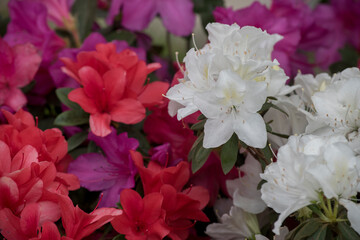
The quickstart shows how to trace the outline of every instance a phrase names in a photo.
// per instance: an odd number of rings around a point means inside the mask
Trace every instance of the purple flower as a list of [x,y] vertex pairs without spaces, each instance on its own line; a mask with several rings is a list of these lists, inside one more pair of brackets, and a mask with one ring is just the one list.
[[65,42],[50,29],[47,23],[47,19],[48,15],[46,7],[41,3],[26,1],[11,0],[9,3],[10,15],[11,20],[7,28],[7,32],[4,38],[9,44],[13,46],[17,44],[31,43],[33,45],[40,51],[43,60],[42,65],[48,66],[52,60],[56,57],[56,53],[65,46]]
[[192,32],[195,22],[195,15],[193,12],[193,4],[191,0],[130,0],[132,1],[124,0],[112,0],[110,10],[107,19],[107,24],[112,24],[114,17],[119,13],[120,7],[122,10],[122,25],[128,29],[138,31],[145,29],[153,18],[158,14],[159,14],[163,21],[164,26],[172,33],[179,36],[184,36],[188,35]]
[[150,150],[151,160],[157,162],[160,166],[165,167],[170,167],[175,166],[184,159],[180,158],[175,159],[173,156],[170,143],[165,143]]
[[336,15],[337,21],[341,23],[343,33],[346,37],[348,42],[351,44],[360,52],[360,23],[359,19],[360,13],[360,1],[356,0],[332,0],[331,5]]
[[70,11],[70,9],[74,1],[75,0],[24,0],[22,1],[29,2],[36,2],[44,4],[44,5],[47,9],[48,15],[48,19],[54,22],[57,26],[62,27],[64,27],[64,23],[69,23],[73,21]]
[[105,155],[97,153],[90,153],[81,155],[69,165],[68,172],[74,174],[79,178],[81,186],[93,191],[102,191],[104,194],[103,199],[100,204],[101,207],[114,207],[119,200],[120,192],[124,189],[134,187],[135,183],[134,178],[137,172],[137,170],[133,162],[129,151],[137,148],[139,144],[137,140],[133,138],[128,138],[127,133],[116,134],[116,130],[114,128],[111,133],[105,137],[98,137],[91,133],[89,135],[89,139],[94,141],[99,147],[101,147]]

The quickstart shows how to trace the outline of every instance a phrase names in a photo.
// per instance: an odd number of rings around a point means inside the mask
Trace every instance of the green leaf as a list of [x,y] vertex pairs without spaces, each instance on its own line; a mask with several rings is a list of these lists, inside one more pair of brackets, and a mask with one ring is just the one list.
[[194,12],[200,14],[203,26],[205,26],[210,22],[214,22],[213,14],[212,13],[217,6],[224,6],[224,4],[223,0],[197,0],[192,2],[194,2]]
[[313,235],[308,238],[308,240],[326,240],[327,230],[328,230],[328,226],[326,223],[325,225],[321,226],[321,228],[316,231]]
[[91,32],[93,24],[95,19],[97,6],[97,0],[76,0],[72,8],[72,12],[75,17],[76,17],[77,21],[77,27],[81,40],[84,40]]
[[357,233],[351,226],[344,222],[339,222],[337,226],[338,230],[339,230],[339,234],[341,235],[343,239],[356,240],[360,239],[360,237]]
[[74,110],[80,110],[81,108],[78,104],[74,102],[69,100],[68,98],[68,94],[75,89],[69,88],[60,88],[56,90],[56,94],[59,100],[64,104],[70,108]]
[[120,235],[115,236],[112,240],[126,240],[125,235],[120,234]]
[[192,169],[193,173],[194,173],[200,169],[204,164],[208,158],[212,150],[213,149],[207,149],[203,147],[203,141],[204,133],[202,133],[195,142],[189,154],[189,160],[193,161],[192,162]]
[[199,120],[204,120],[207,118],[202,114],[201,113],[197,119],[197,120],[201,121]]
[[191,128],[192,130],[196,130],[196,131],[204,129],[204,126],[206,121],[204,120],[199,122],[198,122],[192,125]]
[[130,45],[135,42],[136,38],[136,35],[133,33],[129,31],[123,30],[117,30],[117,31],[109,33],[109,34],[105,36],[107,41],[119,40],[123,40],[127,42]]
[[81,110],[69,110],[71,111],[66,111],[57,116],[54,122],[55,125],[62,126],[75,126],[83,124],[87,124],[89,121],[89,114],[88,114]]
[[232,169],[236,162],[239,150],[238,143],[238,138],[236,134],[234,133],[230,139],[222,146],[220,157],[221,159],[221,163],[222,169],[225,175],[230,172],[231,168]]
[[68,151],[72,151],[73,150],[80,145],[87,139],[88,135],[88,133],[86,132],[79,132],[68,139]]
[[288,117],[289,117],[289,116],[284,110],[270,102],[271,101],[266,100],[268,101],[264,103],[262,107],[258,112],[259,114],[263,115],[271,108],[273,108],[283,113]]
[[300,229],[296,234],[294,238],[294,240],[301,240],[309,237],[310,236],[311,236],[316,232],[322,227],[322,223],[320,222],[316,219],[310,219],[304,226],[300,228]]

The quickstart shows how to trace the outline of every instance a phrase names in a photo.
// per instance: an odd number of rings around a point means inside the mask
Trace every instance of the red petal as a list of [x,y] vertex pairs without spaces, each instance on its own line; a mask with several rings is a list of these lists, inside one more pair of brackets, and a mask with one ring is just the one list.
[[37,236],[37,229],[39,225],[40,216],[39,211],[39,207],[37,203],[28,203],[21,213],[20,221],[20,225],[23,232],[24,233],[28,236],[32,236],[33,237]]
[[19,199],[19,190],[17,185],[15,181],[8,177],[1,177],[0,180],[0,190],[1,194],[0,199],[0,209],[7,207],[10,208],[15,207]]
[[95,99],[99,98],[99,95],[102,91],[104,87],[103,79],[102,78],[96,70],[91,67],[85,66],[86,67],[82,67],[79,71],[79,75],[83,85],[85,94],[90,98],[94,98]]
[[143,212],[141,217],[144,222],[148,224],[152,224],[160,218],[162,210],[161,206],[162,206],[163,201],[163,197],[161,193],[151,193],[147,195],[146,195],[143,200],[144,205]]
[[155,82],[148,84],[144,87],[144,91],[138,96],[138,100],[145,106],[143,107],[147,107],[155,105],[160,104],[162,103],[164,98],[163,96],[167,91],[169,87],[169,84],[164,82]]
[[126,83],[126,73],[123,69],[119,68],[111,70],[104,74],[103,78],[104,80],[104,84],[107,97],[110,101],[114,101],[121,99],[123,95],[125,89]]
[[143,211],[144,207],[143,200],[139,194],[135,191],[131,189],[124,189],[120,194],[120,201],[124,211],[130,220],[137,220],[140,216]]
[[88,97],[85,93],[83,88],[77,88],[79,89],[75,89],[68,94],[68,99],[79,104],[84,111],[90,113],[90,114],[94,114],[98,112],[99,111],[95,103],[94,99]]
[[111,117],[109,114],[105,113],[97,113],[99,114],[94,114],[90,115],[90,128],[93,133],[98,136],[103,137],[104,137],[111,133],[110,122],[111,124]]
[[57,227],[53,222],[45,222],[42,226],[42,230],[40,239],[38,240],[60,240],[61,238],[61,236]]
[[110,112],[111,118],[114,121],[123,123],[128,124],[135,124],[141,121],[145,118],[145,109],[141,103],[139,101],[132,99],[127,98],[120,101],[112,108]]
[[3,175],[4,173],[8,173],[10,172],[11,162],[12,161],[11,158],[9,146],[4,142],[2,141],[0,141],[0,153],[2,160],[1,158],[0,165],[0,175]]

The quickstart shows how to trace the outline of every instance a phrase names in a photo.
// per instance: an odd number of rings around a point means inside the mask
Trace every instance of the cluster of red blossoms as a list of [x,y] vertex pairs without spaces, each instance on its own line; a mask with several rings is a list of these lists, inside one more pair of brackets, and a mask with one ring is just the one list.
[[[67,240],[74,239],[81,239],[122,213],[121,210],[106,208],[96,210],[91,214],[87,214],[77,207],[74,207],[68,195],[69,190],[74,190],[80,187],[79,182],[76,176],[65,172],[70,158],[67,154],[67,143],[60,130],[55,128],[42,131],[37,127],[31,114],[20,109],[15,115],[3,110],[3,113],[9,123],[0,125],[0,153],[2,157],[0,164],[0,224],[1,234],[7,239],[25,240],[30,239],[53,240],[63,239]],[[61,236],[55,223],[61,217],[66,236]]]
[[131,154],[140,175],[144,191],[144,199],[136,191],[129,189],[123,190],[120,195],[120,202],[123,209],[123,214],[117,217],[111,222],[114,228],[121,234],[125,234],[127,239],[139,240],[152,239],[162,239],[167,236],[174,240],[186,239],[189,234],[189,229],[194,225],[196,221],[201,221],[206,222],[210,220],[207,217],[201,210],[208,204],[209,198],[208,190],[200,186],[191,186],[183,190],[185,184],[189,181],[190,175],[189,163],[183,161],[173,167],[164,168],[152,160],[145,169],[141,154],[133,151]]
[[95,135],[103,137],[111,133],[110,125],[111,121],[119,122],[127,124],[137,124],[145,118],[145,108],[160,104],[163,100],[163,94],[167,91],[169,84],[157,81],[144,85],[146,81],[148,74],[160,68],[161,64],[155,63],[147,65],[144,61],[140,60],[134,51],[127,49],[119,53],[116,52],[116,45],[111,42],[106,44],[96,44],[96,51],[81,52],[77,56],[77,61],[75,62],[68,58],[61,59],[66,66],[61,69],[68,75],[73,78],[83,87],[73,90],[68,96],[70,100],[79,104],[85,112],[90,113],[90,126],[91,130]]

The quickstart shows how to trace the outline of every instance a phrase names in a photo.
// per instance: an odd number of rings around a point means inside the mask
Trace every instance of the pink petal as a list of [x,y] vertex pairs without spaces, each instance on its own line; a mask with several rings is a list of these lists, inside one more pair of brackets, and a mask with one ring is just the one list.
[[29,145],[26,145],[15,155],[12,161],[11,170],[11,172],[22,169],[28,167],[30,167],[32,162],[38,162],[38,153],[35,148]]
[[31,236],[33,237],[37,236],[37,229],[39,225],[40,216],[39,211],[39,207],[37,203],[30,203],[25,206],[25,207],[21,213],[20,224],[22,230],[27,236]]
[[19,190],[17,185],[15,181],[8,177],[1,177],[0,180],[0,190],[1,194],[0,199],[0,209],[6,207],[10,208],[11,207],[18,202],[19,198]]
[[1,161],[0,162],[0,176],[4,174],[4,173],[8,173],[10,172],[11,162],[12,161],[11,159],[10,150],[8,146],[5,142],[1,141],[0,142],[0,154],[2,157]]
[[37,52],[36,48],[30,43],[19,45],[14,46],[13,51],[14,49],[15,58],[14,60],[15,74],[13,77],[13,81],[12,86],[23,87],[30,83],[33,79],[38,69],[41,62],[41,58]]
[[96,113],[98,114],[94,114],[90,115],[90,128],[93,133],[98,136],[104,137],[111,133],[110,122],[111,124],[111,117],[109,114],[105,113]]
[[121,192],[120,197],[120,201],[123,208],[123,210],[129,218],[131,220],[136,220],[141,214],[144,208],[143,200],[139,194],[135,191],[131,189],[125,189]]
[[10,88],[8,92],[7,90],[7,97],[4,102],[4,105],[6,105],[10,107],[14,110],[17,111],[24,106],[27,102],[27,100],[25,96],[21,90],[17,88]]

